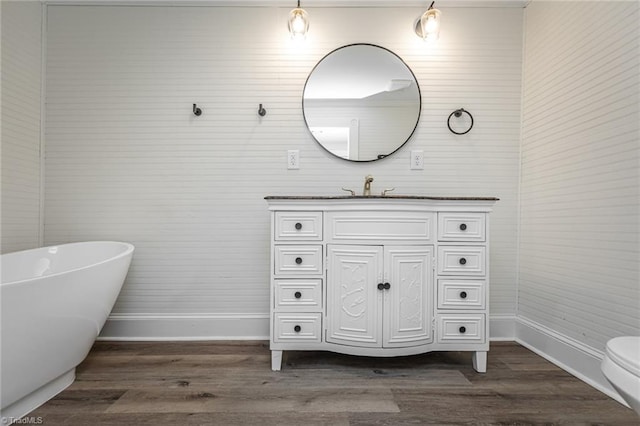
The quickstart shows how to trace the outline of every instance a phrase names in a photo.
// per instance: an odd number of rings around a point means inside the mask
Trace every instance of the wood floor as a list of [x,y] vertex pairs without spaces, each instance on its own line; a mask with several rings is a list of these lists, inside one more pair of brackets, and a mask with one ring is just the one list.
[[69,388],[28,416],[41,417],[42,425],[133,425],[137,426],[154,425],[334,425],[559,424],[640,425],[640,418],[633,412],[516,343],[492,343],[486,374],[478,374],[471,368],[471,354],[458,352],[438,353],[396,358],[367,358],[320,352],[285,352],[282,372],[271,372],[268,345],[262,342],[209,342],[131,343],[97,342],[88,357],[77,369],[77,379]]

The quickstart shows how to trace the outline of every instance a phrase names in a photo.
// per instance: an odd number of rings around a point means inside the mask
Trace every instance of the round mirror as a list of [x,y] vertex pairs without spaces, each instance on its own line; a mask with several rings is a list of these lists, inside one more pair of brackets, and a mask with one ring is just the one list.
[[334,156],[353,161],[372,161],[387,157],[407,142],[417,127],[421,109],[421,98],[419,86],[413,73],[400,57],[383,47],[369,44],[352,44],[334,50],[321,59],[309,75],[303,91],[303,112],[306,125],[317,142]]

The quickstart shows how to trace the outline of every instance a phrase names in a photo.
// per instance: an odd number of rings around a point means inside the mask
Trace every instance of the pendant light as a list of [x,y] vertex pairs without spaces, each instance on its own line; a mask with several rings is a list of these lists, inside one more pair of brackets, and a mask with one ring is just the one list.
[[440,24],[441,12],[437,9],[433,8],[435,1],[433,1],[427,11],[416,21],[415,30],[416,34],[426,42],[432,42],[438,40],[440,31]]
[[298,0],[297,4],[297,8],[293,9],[289,14],[288,24],[288,28],[291,35],[292,39],[303,40],[305,39],[309,28],[309,18],[308,14],[304,9],[300,8],[300,0]]

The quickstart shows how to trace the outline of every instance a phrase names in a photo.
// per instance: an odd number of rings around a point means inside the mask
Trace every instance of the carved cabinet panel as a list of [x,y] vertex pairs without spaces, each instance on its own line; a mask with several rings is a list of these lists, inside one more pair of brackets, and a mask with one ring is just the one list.
[[327,298],[327,341],[355,346],[386,347],[406,347],[427,343],[432,340],[433,302],[432,298],[433,274],[433,248],[429,246],[379,246],[333,245],[329,244],[328,249]]
[[382,293],[376,286],[382,279],[383,265],[382,261],[383,253],[383,246],[364,246],[328,245],[327,292],[327,341],[345,344],[377,347],[381,346],[382,332],[382,325],[378,317],[382,311]]
[[385,248],[385,272],[389,276],[384,280],[390,284],[390,288],[384,292],[383,311],[383,325],[384,347],[403,347],[429,343],[433,338],[432,327],[434,302],[433,297],[433,246],[392,246]]

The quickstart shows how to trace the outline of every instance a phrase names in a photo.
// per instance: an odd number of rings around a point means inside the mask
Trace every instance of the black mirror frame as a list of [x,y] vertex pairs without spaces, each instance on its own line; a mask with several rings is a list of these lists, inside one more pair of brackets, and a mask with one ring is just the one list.
[[[394,52],[384,47],[375,44],[367,43],[353,43],[336,48],[325,55],[324,55],[316,64],[310,72],[305,82],[302,93],[302,112],[306,127],[309,132],[318,145],[333,156],[342,160],[358,163],[368,163],[380,160],[390,156],[402,148],[411,138],[415,132],[420,121],[422,106],[422,98],[420,86],[416,77],[412,70],[401,57]],[[342,157],[335,154],[328,149],[319,141],[315,137],[311,132],[305,112],[305,105],[304,94],[310,78],[316,68],[330,55],[344,48],[352,47],[355,46],[369,46],[379,48],[391,54],[400,60],[402,64],[406,67],[416,83],[419,104],[418,113],[414,127],[411,131],[406,140],[400,144],[396,149],[389,153],[384,155],[380,155],[376,158],[368,160],[354,160]]]

